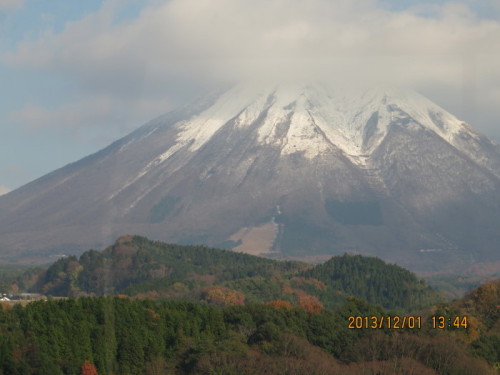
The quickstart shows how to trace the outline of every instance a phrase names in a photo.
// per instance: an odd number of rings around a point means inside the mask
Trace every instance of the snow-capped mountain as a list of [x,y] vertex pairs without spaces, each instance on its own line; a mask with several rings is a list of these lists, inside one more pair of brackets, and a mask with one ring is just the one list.
[[470,263],[500,258],[496,253],[500,239],[500,146],[473,131],[469,126],[421,95],[411,91],[388,89],[366,90],[333,90],[322,85],[280,85],[266,88],[238,86],[216,94],[154,120],[95,154],[60,169],[0,198],[0,247],[4,258],[42,256],[80,251],[109,243],[122,234],[141,234],[166,241],[224,246],[237,250],[282,257],[305,257],[355,252],[377,255],[414,269],[457,268]]

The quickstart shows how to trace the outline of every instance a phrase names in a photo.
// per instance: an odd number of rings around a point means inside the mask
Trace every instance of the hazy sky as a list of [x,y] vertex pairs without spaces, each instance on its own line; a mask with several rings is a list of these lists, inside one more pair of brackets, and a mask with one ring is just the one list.
[[65,0],[0,0],[0,193],[15,188],[59,167],[96,151],[151,119],[168,111],[214,84],[241,79],[286,79],[297,76],[303,79],[328,79],[338,83],[364,82],[413,87],[481,132],[500,142],[500,0],[427,1],[405,0],[100,0],[71,1]]

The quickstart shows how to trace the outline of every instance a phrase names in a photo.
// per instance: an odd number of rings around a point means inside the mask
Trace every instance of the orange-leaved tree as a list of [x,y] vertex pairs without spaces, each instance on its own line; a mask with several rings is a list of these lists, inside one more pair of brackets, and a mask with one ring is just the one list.
[[317,297],[309,295],[305,294],[307,295],[303,295],[299,296],[299,306],[309,313],[319,313],[323,310],[323,306]]
[[233,305],[243,305],[245,298],[244,294],[238,291],[223,287],[217,286],[212,286],[205,289],[203,294],[204,300],[211,303],[222,306]]
[[81,374],[84,375],[98,375],[97,369],[96,368],[90,361],[86,360],[83,364],[81,368]]

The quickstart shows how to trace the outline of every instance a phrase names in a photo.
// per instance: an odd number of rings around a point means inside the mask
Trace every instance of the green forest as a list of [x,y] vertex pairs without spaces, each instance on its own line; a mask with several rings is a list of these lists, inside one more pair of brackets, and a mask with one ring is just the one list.
[[281,261],[200,246],[187,246],[151,241],[143,237],[123,236],[113,245],[102,251],[90,250],[79,256],[60,259],[34,279],[32,274],[19,280],[20,287],[46,295],[63,297],[96,296],[123,294],[131,297],[166,298],[180,298],[195,301],[206,300],[210,294],[226,294],[247,302],[263,303],[279,299],[295,304],[307,299],[314,300],[328,308],[339,307],[350,295],[387,308],[410,311],[440,302],[442,298],[426,284],[410,272],[396,265],[388,265],[378,258],[344,255],[331,258],[328,262],[315,266],[301,262]]
[[[102,252],[91,250],[79,256],[61,259],[46,269],[23,270],[22,275],[13,271],[2,277],[2,287],[42,293],[49,299],[27,303],[6,302],[0,303],[0,375],[35,374],[129,375],[172,374],[341,374],[349,375],[444,374],[456,375],[497,374],[500,360],[500,281],[486,283],[457,301],[446,302],[424,282],[408,271],[375,258],[346,255],[335,257],[320,265],[271,260],[227,251],[196,246],[183,246],[151,241],[143,237],[124,236]],[[405,317],[418,318],[418,325],[395,326],[394,322]]]
[[[219,306],[205,303],[184,301],[136,299],[109,296],[105,297],[85,297],[33,302],[24,307],[17,305],[0,309],[0,374],[37,374],[44,375],[73,374],[283,374],[495,374],[494,366],[499,362],[499,345],[498,324],[498,316],[488,311],[489,301],[478,306],[477,317],[484,318],[484,324],[472,320],[468,329],[432,329],[428,315],[419,329],[348,329],[348,316],[389,316],[390,312],[355,298],[349,298],[339,309],[310,312],[303,308],[276,303]],[[463,314],[470,300],[463,300],[463,307],[442,305],[434,314]],[[490,291],[480,291],[481,295]]]

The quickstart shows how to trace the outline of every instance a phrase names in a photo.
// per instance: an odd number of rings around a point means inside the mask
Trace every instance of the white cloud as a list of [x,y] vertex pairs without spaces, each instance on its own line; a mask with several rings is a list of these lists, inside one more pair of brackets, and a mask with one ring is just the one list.
[[[48,114],[43,108],[27,107],[13,115],[39,124],[64,123],[85,126],[96,116],[103,119],[121,107],[115,101],[126,101],[127,106],[140,98],[159,102],[166,97],[174,97],[179,89],[211,82],[235,79],[286,79],[291,76],[306,79],[328,79],[339,81],[411,85],[428,92],[443,90],[465,91],[464,87],[473,86],[484,95],[490,95],[484,103],[494,103],[494,91],[500,81],[500,24],[497,20],[480,18],[465,5],[454,3],[429,6],[424,13],[421,7],[401,12],[393,12],[380,8],[375,0],[309,0],[172,0],[168,1],[150,1],[137,18],[119,24],[112,20],[118,3],[106,0],[100,11],[68,24],[61,34],[45,34],[39,40],[22,42],[16,50],[2,58],[12,66],[56,71],[75,81],[82,94],[93,98]],[[498,105],[487,106],[493,117],[500,114]]]
[[0,196],[5,194],[9,192],[11,190],[5,186],[1,185],[0,186]]
[[[36,42],[23,42],[16,51],[6,58],[12,63],[63,69],[86,78],[95,74],[100,78],[104,75],[126,75],[142,79],[145,71],[155,74],[191,73],[193,69],[206,74],[227,75],[227,67],[238,74],[253,73],[259,70],[279,70],[271,63],[286,64],[296,69],[300,66],[307,68],[317,61],[337,61],[342,68],[342,61],[369,59],[392,57],[405,58],[405,63],[411,63],[414,58],[434,60],[439,68],[444,61],[454,67],[461,64],[454,59],[468,53],[498,53],[500,34],[500,26],[498,22],[477,19],[465,6],[449,5],[441,7],[435,18],[423,17],[409,12],[393,13],[376,8],[373,2],[361,0],[328,2],[321,0],[304,1],[288,0],[257,0],[250,2],[243,0],[173,0],[156,7],[146,8],[135,21],[115,26],[106,6],[98,13],[92,14],[79,21],[68,24],[64,32],[58,35],[48,34]],[[364,67],[370,70],[371,62]]]
[[[59,107],[52,110],[33,104],[29,104],[19,110],[11,112],[8,117],[9,121],[21,125],[27,134],[31,134],[48,129],[56,130],[63,134],[72,134],[83,139],[90,134],[100,133],[105,134],[107,128],[115,129],[115,133],[124,133],[151,119],[152,114],[162,114],[173,108],[165,99],[143,98],[128,100],[103,95],[98,97],[88,97]],[[114,140],[113,137],[107,141]]]

